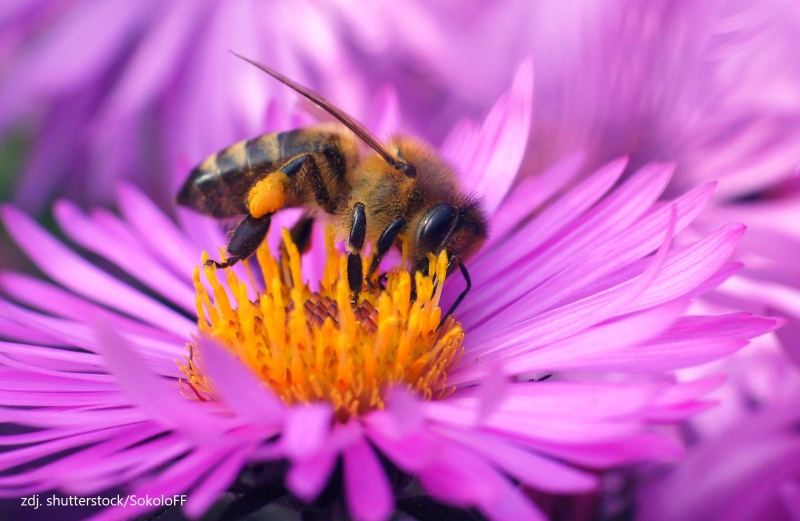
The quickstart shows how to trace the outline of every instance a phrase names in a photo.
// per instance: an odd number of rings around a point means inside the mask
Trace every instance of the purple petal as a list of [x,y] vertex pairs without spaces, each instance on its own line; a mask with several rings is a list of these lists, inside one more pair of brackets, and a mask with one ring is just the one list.
[[479,454],[511,476],[532,487],[557,494],[589,492],[596,489],[599,484],[597,476],[577,470],[569,466],[525,450],[508,442],[499,436],[479,431],[458,430],[449,428],[436,428],[437,432],[463,445]]
[[357,443],[362,439],[361,427],[352,421],[345,424],[336,424],[326,442],[318,451],[292,463],[286,478],[287,485],[294,494],[307,501],[314,499],[323,489],[334,467],[340,452]]
[[[89,78],[96,78],[120,53],[121,49],[131,37],[131,33],[146,16],[153,5],[151,1],[137,2],[113,6],[97,0],[74,4],[53,24],[48,29],[28,51],[19,57],[13,66],[15,81],[7,85],[2,91],[4,106],[11,109],[13,113],[0,115],[0,126],[5,126],[6,119],[16,115],[14,111],[19,110],[30,104],[31,98],[43,94],[50,95],[72,91]],[[83,49],[79,55],[73,54],[73,49]]]
[[[187,276],[200,261],[199,251],[201,250],[188,241],[186,235],[176,226],[175,222],[160,211],[153,203],[137,189],[131,185],[123,184],[117,188],[117,203],[123,216],[138,233],[143,243],[152,245],[151,252],[161,260],[164,264],[172,267],[175,273]],[[219,240],[224,240],[220,233]]]
[[326,484],[331,473],[332,473],[339,454],[327,451],[323,451],[314,457],[305,459],[294,463],[287,473],[286,480],[287,487],[298,497],[305,501],[311,501],[322,491]]
[[[597,202],[613,185],[622,173],[627,163],[627,159],[619,159],[603,167],[546,209],[536,218],[499,244],[503,249],[503,257],[499,259],[495,256],[482,258],[472,265],[476,284],[490,279],[495,273],[501,273],[517,263],[558,233],[584,211]],[[460,314],[465,315],[463,309]]]
[[530,351],[533,347],[554,341],[561,337],[568,331],[580,330],[605,320],[615,315],[619,309],[637,297],[651,284],[663,265],[673,234],[676,214],[672,212],[669,227],[661,246],[648,265],[647,270],[638,277],[613,288],[577,302],[538,316],[514,328],[513,332],[502,331],[472,344],[465,344],[465,357],[452,371],[449,378],[449,383],[459,383],[467,381],[474,377],[479,367],[487,361],[486,355],[508,358],[521,352]]
[[357,521],[380,521],[388,518],[394,510],[394,498],[384,470],[375,454],[367,442],[362,439],[344,450],[344,465],[345,495],[349,511]]
[[520,519],[545,521],[545,516],[515,487],[480,458],[456,444],[442,444],[442,448],[437,454],[437,461],[419,473],[418,478],[425,489],[431,496],[451,504],[462,506],[476,506],[491,519],[506,520],[510,521]]
[[210,469],[206,478],[196,486],[183,509],[189,518],[198,518],[209,509],[235,479],[241,470],[254,446],[247,445],[233,451],[216,465]]
[[392,428],[394,421],[382,421],[387,416],[375,411],[366,420],[365,432],[370,439],[395,465],[409,473],[415,473],[428,466],[434,458],[435,453],[438,448],[437,438],[430,435],[422,429],[407,434],[398,438]]
[[[543,370],[559,370],[578,369],[592,365],[592,361],[605,360],[609,357],[614,358],[614,352],[627,347],[629,348],[657,336],[671,325],[686,309],[688,303],[678,302],[626,318],[618,321],[588,329],[578,334],[568,338],[519,356],[505,363],[504,368],[508,374],[518,374]],[[630,357],[635,357],[639,350],[631,350]]]
[[786,481],[779,486],[779,493],[784,505],[790,513],[792,521],[800,521],[800,485],[793,481]]
[[0,471],[9,469],[25,463],[34,461],[62,451],[78,448],[87,444],[99,442],[107,439],[117,433],[122,428],[118,425],[113,428],[105,430],[99,429],[88,431],[32,446],[13,450],[0,454]]
[[146,108],[167,84],[171,77],[176,74],[176,65],[181,59],[181,53],[190,40],[191,33],[206,6],[184,0],[163,5],[165,11],[157,19],[136,49],[109,100],[104,117],[111,120],[128,117]]
[[605,442],[569,443],[560,443],[556,441],[537,440],[529,444],[542,452],[575,464],[591,468],[607,468],[649,459],[659,461],[679,461],[685,454],[685,450],[682,444],[675,439],[664,435],[648,434],[641,434],[618,440]]
[[132,315],[166,330],[174,332],[188,339],[196,329],[196,325],[183,316],[117,280],[80,257],[45,232],[28,217],[10,206],[5,206],[2,211],[3,220],[9,232],[18,244],[42,271],[64,286],[86,297]]
[[[569,231],[556,238],[554,243],[545,251],[529,250],[525,259],[512,270],[498,272],[491,292],[487,291],[476,300],[484,303],[480,310],[469,315],[469,322],[476,323],[491,317],[524,295],[526,291],[560,271],[569,271],[574,266],[580,266],[584,253],[602,245],[607,245],[615,235],[625,230],[649,208],[664,189],[675,166],[653,164],[642,168],[621,187],[615,191],[589,212],[582,216],[570,226]],[[524,274],[521,278],[518,273]]]
[[463,507],[489,503],[499,496],[502,478],[484,461],[472,452],[454,443],[443,443],[435,455],[434,461],[427,467],[421,470],[417,475],[424,489],[433,497],[448,503]]
[[[0,287],[17,301],[33,308],[41,310],[53,315],[68,318],[82,323],[86,317],[97,315],[112,324],[118,330],[167,342],[182,343],[184,338],[110,311],[105,308],[83,299],[70,292],[36,278],[27,275],[16,273],[1,273],[0,278]],[[31,343],[47,343],[44,341]]]
[[[523,296],[508,309],[477,326],[465,318],[464,323],[472,332],[489,327],[502,329],[546,311],[557,304],[562,305],[599,292],[630,278],[631,274],[624,269],[658,248],[662,241],[661,233],[669,224],[673,207],[676,213],[676,233],[687,227],[702,209],[704,204],[711,196],[713,185],[708,184],[693,191],[667,205],[650,212],[632,227],[606,240],[585,246],[585,251],[591,251],[591,258],[572,265],[546,280],[552,272],[542,270],[542,274],[534,278],[528,277],[525,282],[537,287]],[[549,262],[549,266],[558,267],[558,263]],[[548,257],[548,253],[543,253],[542,258]]]
[[194,289],[187,278],[180,279],[162,267],[124,226],[117,218],[106,212],[99,211],[93,219],[86,218],[75,205],[65,201],[58,201],[54,208],[54,213],[60,227],[75,243],[108,259],[171,302],[190,312],[194,311]]
[[[0,299],[0,311],[21,324],[48,332],[60,341],[70,346],[79,347],[96,352],[98,347],[94,330],[83,323],[54,318],[11,305]],[[136,342],[139,353],[147,359],[160,374],[178,378],[182,374],[174,362],[176,351],[174,342],[166,342],[146,337],[131,335],[124,335]],[[57,374],[66,378],[106,378],[106,375],[93,374],[76,372],[72,374],[65,372]],[[41,372],[46,370],[43,368],[34,368],[30,365],[28,370]],[[108,324],[118,325],[112,320]],[[98,317],[103,318],[102,312]]]
[[[527,59],[518,67],[511,89],[501,96],[485,119],[479,131],[473,135],[469,148],[463,145],[457,147],[453,144],[447,144],[442,147],[442,155],[462,173],[463,186],[468,190],[481,194],[488,213],[493,214],[508,191],[515,177],[525,151],[530,131],[532,114],[533,72],[532,60]],[[462,154],[454,154],[456,148],[461,149]]]
[[257,425],[274,426],[285,417],[285,406],[262,382],[258,381],[250,371],[213,340],[203,337],[200,343],[200,357],[204,373],[208,376],[215,390],[226,404],[240,416]]
[[98,322],[96,326],[98,344],[111,372],[120,386],[135,403],[152,415],[154,419],[165,425],[187,433],[200,440],[212,440],[222,434],[227,423],[202,411],[200,405],[182,396],[176,385],[170,385],[151,371],[136,353],[135,349],[125,339],[103,322]]
[[367,127],[373,129],[374,134],[381,139],[387,140],[399,130],[401,117],[398,95],[396,89],[390,84],[385,84],[379,88],[374,101],[374,109],[375,115]]
[[520,223],[542,204],[570,183],[580,170],[585,161],[585,154],[579,153],[574,153],[567,156],[537,176],[525,178],[511,193],[491,218],[492,224],[491,234],[484,247],[478,255],[486,253],[494,244],[503,239]]
[[654,306],[676,298],[692,289],[716,273],[732,254],[745,230],[744,225],[732,223],[723,227],[691,247],[667,260],[663,269],[645,291],[634,301],[621,311],[627,313]]
[[504,480],[500,482],[498,497],[491,501],[482,503],[478,505],[479,509],[490,519],[500,521],[515,521],[519,520],[542,521],[547,521],[547,517],[530,499],[521,489]]
[[[230,450],[226,448],[205,448],[196,450],[168,468],[155,478],[135,488],[132,493],[139,497],[170,497],[174,495],[184,493],[210,469],[218,465],[230,454]],[[109,508],[92,517],[88,521],[123,521],[138,513],[153,510],[153,506],[140,506],[131,504],[124,508]]]
[[331,425],[332,409],[326,404],[320,404],[301,405],[290,408],[281,441],[289,458],[294,459],[304,459],[320,451],[329,436]]

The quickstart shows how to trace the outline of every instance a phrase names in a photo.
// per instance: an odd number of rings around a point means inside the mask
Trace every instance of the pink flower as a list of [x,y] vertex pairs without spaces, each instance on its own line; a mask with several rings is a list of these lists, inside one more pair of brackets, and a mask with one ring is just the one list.
[[692,520],[759,521],[791,521],[800,516],[800,444],[797,431],[799,414],[796,396],[800,375],[794,370],[794,396],[787,400],[776,401],[756,410],[718,435],[706,437],[677,467],[657,480],[644,481],[639,491],[637,519],[645,521]]
[[[123,185],[117,192],[121,217],[100,209],[87,216],[71,203],[59,201],[53,214],[68,239],[104,260],[110,272],[80,256],[12,206],[2,210],[8,233],[54,283],[8,272],[0,280],[9,300],[0,301],[0,324],[8,341],[0,342],[1,421],[33,427],[31,432],[1,436],[2,444],[16,446],[0,456],[0,494],[14,497],[55,488],[77,494],[92,494],[120,485],[139,495],[190,494],[184,511],[191,516],[201,515],[241,476],[275,460],[289,462],[284,484],[294,496],[309,502],[340,475],[347,509],[355,520],[382,520],[404,506],[385,467],[413,476],[431,498],[461,508],[476,508],[490,519],[543,519],[543,515],[517,484],[553,493],[581,493],[597,487],[595,470],[646,459],[675,460],[684,452],[664,424],[679,421],[710,406],[701,397],[722,381],[716,376],[677,384],[670,371],[724,357],[777,325],[777,320],[738,313],[719,315],[687,315],[688,304],[741,267],[728,261],[744,231],[742,224],[727,224],[694,242],[673,247],[671,238],[689,226],[712,195],[713,184],[705,184],[672,200],[658,201],[673,175],[673,165],[648,163],[615,188],[628,161],[615,159],[581,181],[575,180],[583,158],[574,154],[511,188],[525,149],[531,116],[532,66],[526,61],[481,125],[462,121],[446,141],[441,152],[460,173],[464,190],[481,193],[493,228],[491,239],[468,265],[474,287],[455,315],[464,332],[461,356],[435,384],[397,386],[374,395],[383,408],[356,403],[351,410],[326,400],[297,401],[293,390],[259,378],[243,355],[231,356],[231,344],[201,337],[197,328],[208,332],[212,312],[235,312],[204,298],[212,293],[196,277],[197,298],[189,276],[204,250],[213,251],[225,242],[216,223],[179,209],[177,225],[136,189]],[[235,313],[243,313],[260,287],[236,281],[249,279],[240,265],[212,290],[214,298],[240,303]],[[323,279],[318,239],[304,259],[304,278]],[[202,369],[182,372],[175,361],[185,355],[187,342],[198,348]],[[452,303],[464,285],[455,276],[441,295],[441,309]],[[179,380],[189,374],[208,387],[194,390],[197,400],[182,394]],[[92,519],[125,519],[147,507],[105,510]],[[349,362],[360,372],[366,351]],[[311,335],[302,323],[291,330]],[[271,262],[265,250],[261,269]]]

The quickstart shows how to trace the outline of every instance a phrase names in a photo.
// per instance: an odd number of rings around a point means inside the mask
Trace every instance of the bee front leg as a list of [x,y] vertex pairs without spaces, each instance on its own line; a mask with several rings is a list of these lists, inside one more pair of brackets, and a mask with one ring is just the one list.
[[257,218],[251,215],[246,216],[236,227],[227,248],[228,254],[228,258],[225,262],[221,263],[211,260],[207,261],[206,265],[218,268],[227,268],[252,255],[265,238],[270,226],[272,213]]
[[369,283],[373,274],[379,267],[380,262],[393,245],[403,227],[405,226],[405,220],[402,216],[398,216],[394,221],[387,226],[381,234],[377,242],[375,255],[373,257],[367,272],[366,278]]
[[306,253],[310,250],[312,232],[313,230],[314,216],[307,213],[304,213],[296,223],[292,227],[290,231],[290,236],[293,242],[297,247],[301,255]]
[[455,312],[455,311],[471,289],[472,287],[472,282],[468,272],[462,261],[457,261],[461,272],[464,278],[466,283],[466,287],[451,306],[447,312],[440,321],[439,327],[441,327],[450,315]]
[[354,207],[354,213],[348,243],[349,252],[347,270],[349,287],[353,293],[352,300],[352,306],[357,307],[358,303],[358,299],[363,283],[364,277],[362,261],[360,253],[365,241],[366,231],[366,220],[365,207],[363,203],[357,202]]

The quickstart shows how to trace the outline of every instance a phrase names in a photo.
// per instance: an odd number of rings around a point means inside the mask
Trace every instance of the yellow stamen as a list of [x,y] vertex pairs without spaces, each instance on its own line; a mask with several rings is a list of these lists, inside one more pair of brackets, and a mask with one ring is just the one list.
[[[257,256],[265,285],[253,301],[248,298],[248,286],[229,269],[225,270],[226,286],[217,279],[223,273],[209,268],[198,269],[194,273],[199,330],[216,338],[259,376],[287,404],[328,401],[341,421],[384,406],[385,391],[393,385],[403,385],[425,399],[441,398],[453,390],[446,386],[447,372],[459,358],[464,334],[460,324],[449,316],[439,328],[442,312],[438,305],[447,269],[447,253],[430,257],[429,276],[415,272],[416,300],[411,300],[411,273],[397,266],[389,272],[385,290],[379,289],[377,275],[365,284],[358,306],[354,309],[346,275],[347,256],[336,251],[332,231],[328,231],[326,243],[328,253],[318,292],[313,292],[302,281],[299,252],[284,229],[284,254],[281,260],[275,259],[265,244],[260,247]],[[200,399],[214,398],[213,387],[202,375],[202,360],[197,360],[191,346],[186,364],[180,364],[191,390],[187,395]],[[254,280],[247,266],[248,279]]]

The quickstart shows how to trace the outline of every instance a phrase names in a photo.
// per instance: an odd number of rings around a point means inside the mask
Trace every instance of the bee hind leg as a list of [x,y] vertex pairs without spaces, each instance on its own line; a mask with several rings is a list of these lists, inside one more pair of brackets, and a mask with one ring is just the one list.
[[217,268],[227,268],[252,255],[265,238],[270,226],[272,214],[271,213],[258,218],[251,215],[246,216],[237,226],[234,231],[227,248],[228,258],[225,262],[221,263],[211,260],[207,261],[207,265]]

